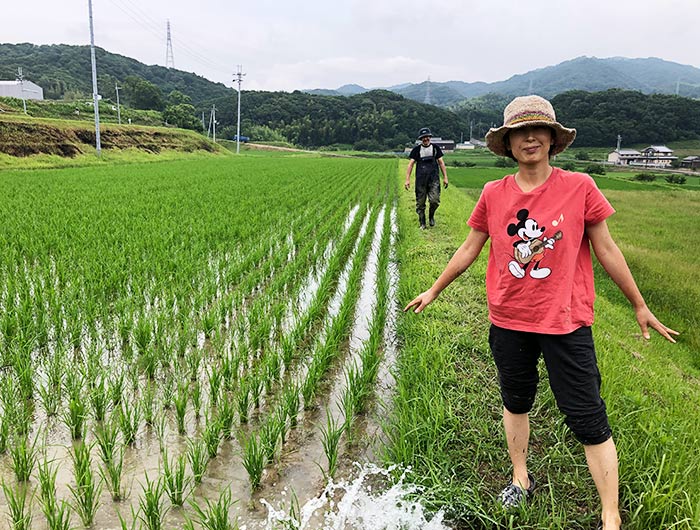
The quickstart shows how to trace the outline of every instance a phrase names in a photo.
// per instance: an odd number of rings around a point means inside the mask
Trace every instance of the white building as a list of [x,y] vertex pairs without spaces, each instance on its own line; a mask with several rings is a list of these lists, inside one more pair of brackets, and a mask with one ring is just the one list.
[[642,156],[641,152],[633,149],[620,149],[614,151],[608,155],[608,162],[612,163],[616,165],[629,165],[630,161],[638,159]]
[[673,150],[663,145],[651,145],[641,152],[631,149],[617,149],[608,155],[608,162],[618,165],[623,165],[641,167],[653,167],[660,168],[669,167],[673,161],[678,159],[673,154]]
[[0,81],[0,97],[12,97],[20,99],[24,99],[43,100],[43,89],[38,85],[25,79],[22,84],[15,80],[13,81]]

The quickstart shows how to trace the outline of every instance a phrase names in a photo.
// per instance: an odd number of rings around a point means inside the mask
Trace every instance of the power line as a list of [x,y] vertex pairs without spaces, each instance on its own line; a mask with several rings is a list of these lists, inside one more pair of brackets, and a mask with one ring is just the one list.
[[147,31],[153,35],[159,42],[162,37],[161,30],[152,26],[148,23],[143,20],[141,16],[132,12],[127,8],[115,0],[110,0],[110,4],[111,3],[129,17],[133,21]]
[[[110,0],[110,2],[140,27],[149,33],[155,38],[158,43],[162,42],[162,23],[158,23],[145,11],[129,0]],[[185,41],[176,37],[172,39],[176,44],[180,54],[186,56],[199,65],[219,72],[229,74],[230,70],[227,66],[210,59],[205,55],[197,51]]]
[[183,51],[194,60],[202,65],[220,72],[229,74],[230,70],[223,64],[210,59],[189,47],[185,42],[176,37],[173,40],[177,43],[179,51]]
[[120,0],[129,5],[132,10],[136,13],[143,19],[151,26],[156,29],[160,30],[162,24],[160,20],[152,18],[146,11],[142,10],[140,6],[136,3],[129,0]]

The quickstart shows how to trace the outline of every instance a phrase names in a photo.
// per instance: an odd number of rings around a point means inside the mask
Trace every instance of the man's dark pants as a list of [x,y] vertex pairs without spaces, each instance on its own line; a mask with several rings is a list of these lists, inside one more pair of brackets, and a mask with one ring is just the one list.
[[421,224],[425,225],[425,218],[426,198],[430,205],[430,215],[431,219],[440,202],[440,183],[438,179],[417,179],[415,188],[416,202],[416,212],[418,215]]

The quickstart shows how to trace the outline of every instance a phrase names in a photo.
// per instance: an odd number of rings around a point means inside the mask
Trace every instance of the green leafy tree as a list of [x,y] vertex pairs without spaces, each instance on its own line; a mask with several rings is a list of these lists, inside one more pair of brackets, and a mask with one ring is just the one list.
[[[245,129],[249,133],[248,135],[253,141],[272,142],[288,142],[287,138],[280,132],[265,125],[253,125]],[[241,133],[243,137],[245,135]]]
[[163,96],[160,88],[154,84],[144,79],[137,76],[129,76],[125,78],[123,85],[124,100],[133,108],[144,110],[163,110],[164,106]]
[[182,103],[181,104],[171,105],[167,106],[163,112],[163,118],[169,125],[173,125],[180,128],[195,130],[202,130],[201,122],[197,119],[195,107],[190,104]]
[[174,90],[169,93],[167,100],[167,105],[170,106],[185,104],[191,105],[192,101],[191,97],[185,94],[178,90]]
[[599,164],[590,164],[585,167],[584,171],[585,173],[590,174],[605,175],[606,171],[603,165]]
[[498,157],[494,163],[495,168],[496,167],[503,168],[511,168],[517,166],[517,163],[513,160],[509,158],[503,157]]

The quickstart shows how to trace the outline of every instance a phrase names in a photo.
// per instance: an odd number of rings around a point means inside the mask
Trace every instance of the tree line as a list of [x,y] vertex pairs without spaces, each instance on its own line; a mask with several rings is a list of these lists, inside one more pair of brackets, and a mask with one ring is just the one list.
[[618,134],[622,136],[624,145],[641,144],[660,144],[681,140],[700,140],[700,100],[672,95],[658,94],[645,95],[640,92],[616,89],[599,92],[571,91],[557,95],[552,100],[559,120],[566,125],[577,129],[576,145],[585,146],[615,146]]
[[[463,119],[448,110],[415,102],[389,91],[377,90],[349,97],[313,95],[297,91],[291,93],[279,92],[243,91],[241,98],[241,122],[243,134],[252,128],[262,126],[277,133],[293,144],[306,147],[339,146],[371,151],[400,150],[413,143],[420,128],[428,125],[435,135],[459,141],[460,135],[467,125]],[[236,123],[237,93],[230,97],[206,102],[217,106],[217,115],[224,127],[223,132]]]

